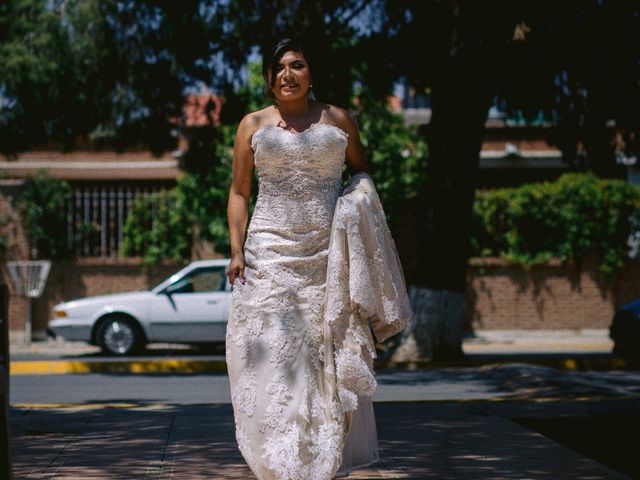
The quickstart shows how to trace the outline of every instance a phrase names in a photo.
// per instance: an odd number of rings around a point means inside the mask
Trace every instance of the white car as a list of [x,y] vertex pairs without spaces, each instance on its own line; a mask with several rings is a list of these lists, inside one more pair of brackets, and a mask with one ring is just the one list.
[[53,319],[48,322],[49,331],[66,339],[85,341],[101,347],[106,354],[125,355],[142,349],[146,343],[159,342],[188,343],[224,342],[231,298],[231,290],[225,272],[230,259],[195,261],[151,290],[98,296],[61,303],[53,308]]

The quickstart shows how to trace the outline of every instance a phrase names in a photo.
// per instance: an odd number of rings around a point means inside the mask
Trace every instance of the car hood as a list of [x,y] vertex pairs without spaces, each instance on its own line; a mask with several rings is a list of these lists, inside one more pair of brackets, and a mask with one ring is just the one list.
[[79,299],[69,301],[58,304],[55,308],[76,308],[90,305],[93,306],[128,303],[131,301],[141,302],[154,296],[153,292],[147,291],[138,291],[136,292],[129,292],[95,296]]

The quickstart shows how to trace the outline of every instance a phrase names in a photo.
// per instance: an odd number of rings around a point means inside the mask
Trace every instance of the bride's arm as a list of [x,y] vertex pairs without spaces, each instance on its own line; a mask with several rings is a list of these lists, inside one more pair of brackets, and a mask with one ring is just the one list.
[[344,130],[348,135],[348,142],[346,152],[346,162],[351,174],[354,175],[359,172],[364,172],[371,175],[371,167],[366,158],[365,152],[361,142],[358,129],[354,121],[348,112],[340,108],[332,107],[331,111],[333,119],[337,126]]
[[251,188],[254,166],[253,151],[251,147],[251,138],[255,128],[253,119],[248,116],[241,121],[236,134],[234,146],[233,175],[229,193],[227,213],[230,238],[231,260],[226,272],[232,285],[237,277],[244,284],[244,264],[243,247],[248,216],[248,203],[251,192]]

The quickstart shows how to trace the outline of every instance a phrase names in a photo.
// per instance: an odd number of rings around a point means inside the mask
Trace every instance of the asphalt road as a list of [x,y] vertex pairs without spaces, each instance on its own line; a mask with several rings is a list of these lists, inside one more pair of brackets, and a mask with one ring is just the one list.
[[[128,375],[86,374],[73,375],[12,376],[10,402],[14,404],[121,403],[161,403],[184,404],[231,403],[229,382],[226,374],[164,375]],[[394,374],[388,373],[378,375],[379,386],[374,397],[374,401],[409,400],[489,399],[498,396],[505,396],[509,392],[496,392],[491,386],[479,381],[462,382],[458,379],[445,380],[433,378],[427,379],[423,372],[399,373]]]
[[[640,371],[564,371],[546,367],[517,363],[488,365],[471,368],[441,368],[419,371],[389,370],[378,372],[378,387],[373,401],[424,401],[508,399],[517,400],[553,400],[566,399],[640,397]],[[131,374],[102,374],[27,376],[12,375],[11,380],[10,402],[14,405],[29,404],[146,403],[194,404],[230,403],[228,376],[223,373],[204,374]]]

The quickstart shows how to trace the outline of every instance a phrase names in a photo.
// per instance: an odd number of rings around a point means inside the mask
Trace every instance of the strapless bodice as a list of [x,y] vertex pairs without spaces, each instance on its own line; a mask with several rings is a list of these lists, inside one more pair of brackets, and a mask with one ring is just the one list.
[[324,194],[338,190],[341,184],[342,168],[344,162],[348,136],[341,128],[325,123],[318,123],[299,133],[292,132],[276,126],[268,126],[260,128],[253,134],[252,141],[255,166],[259,181],[259,196],[266,194],[293,196],[303,195],[307,198],[315,193]]

